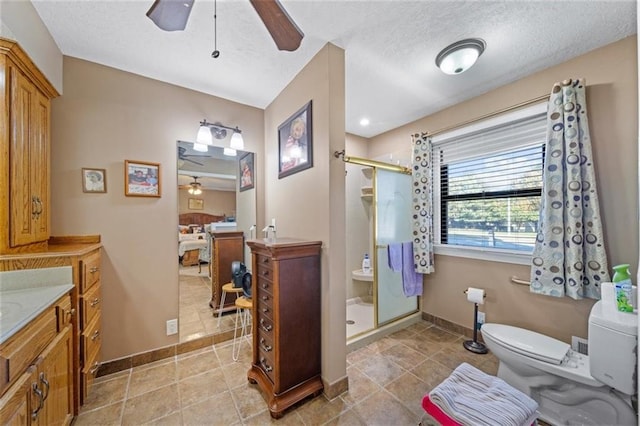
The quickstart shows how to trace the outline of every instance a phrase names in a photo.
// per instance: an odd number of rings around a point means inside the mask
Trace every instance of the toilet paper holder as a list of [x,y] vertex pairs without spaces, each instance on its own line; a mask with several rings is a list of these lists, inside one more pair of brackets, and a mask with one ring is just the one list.
[[[477,301],[474,305],[474,310],[473,333],[473,340],[468,340],[463,342],[463,347],[469,351],[478,354],[484,354],[488,353],[487,347],[482,343],[477,341],[478,321],[478,304]],[[483,301],[486,297],[486,292],[482,294]],[[468,293],[468,289],[463,291],[464,295]]]

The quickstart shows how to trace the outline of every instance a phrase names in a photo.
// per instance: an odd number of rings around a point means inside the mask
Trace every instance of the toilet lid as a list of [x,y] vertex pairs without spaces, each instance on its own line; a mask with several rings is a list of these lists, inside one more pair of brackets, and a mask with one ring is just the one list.
[[507,325],[486,323],[482,327],[482,334],[491,338],[506,347],[520,354],[542,361],[554,364],[561,364],[570,348],[569,344],[560,341],[544,335],[528,330]]

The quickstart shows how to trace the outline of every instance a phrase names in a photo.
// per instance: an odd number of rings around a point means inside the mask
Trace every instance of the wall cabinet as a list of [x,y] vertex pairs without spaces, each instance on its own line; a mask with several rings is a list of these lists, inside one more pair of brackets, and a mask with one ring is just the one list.
[[7,201],[8,209],[0,209],[0,253],[22,252],[45,248],[50,234],[49,188],[50,136],[50,99],[59,96],[55,89],[16,43],[0,37],[0,91],[2,98],[8,100],[0,105],[0,133],[0,149],[5,155],[0,156],[0,169],[9,171],[0,175],[0,198]]
[[0,346],[0,357],[8,374],[3,378],[4,392],[0,400],[0,424],[19,425],[69,425],[73,418],[73,352],[70,316],[71,303],[70,296],[66,295]]
[[[220,307],[222,290],[222,286],[231,281],[231,265],[233,261],[239,261],[244,262],[244,237],[242,231],[218,231],[216,232],[210,232],[211,244],[211,258],[210,262],[212,285],[212,297],[209,304],[214,310],[216,315]],[[235,310],[235,294],[230,294],[226,296],[223,311],[231,310]]]
[[289,239],[279,239],[272,243],[252,239],[247,243],[252,251],[252,298],[254,306],[253,325],[253,360],[248,375],[249,382],[258,384],[268,397],[268,407],[272,417],[279,418],[288,407],[311,395],[318,395],[324,389],[321,377],[321,293],[320,260],[321,242]]

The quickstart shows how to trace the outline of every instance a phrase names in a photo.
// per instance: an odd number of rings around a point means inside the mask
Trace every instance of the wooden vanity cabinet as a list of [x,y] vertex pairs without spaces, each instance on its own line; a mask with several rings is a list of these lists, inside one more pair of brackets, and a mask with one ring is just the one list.
[[[209,304],[214,310],[215,316],[219,312],[222,290],[222,286],[231,281],[231,265],[233,261],[239,261],[244,262],[244,236],[242,231],[216,231],[210,232],[211,244],[211,251],[210,272],[212,283],[212,298]],[[223,311],[235,310],[235,294],[227,294],[225,300]]]
[[0,175],[0,193],[5,193],[7,208],[0,209],[0,254],[41,250],[47,246],[47,241],[50,235],[50,187],[50,100],[60,95],[15,41],[0,38],[0,95],[8,101],[0,103],[0,151],[7,154],[0,156],[0,169],[9,171]]
[[280,418],[285,410],[306,397],[320,394],[323,389],[321,374],[321,289],[320,261],[321,242],[289,239],[279,239],[272,244],[259,240],[251,240],[247,243],[252,251],[252,298],[254,306],[253,319],[253,361],[247,377],[251,383],[257,383],[268,396],[268,407],[272,418]]
[[8,374],[3,379],[3,391],[0,401],[0,425],[69,425],[73,418],[73,348],[70,317],[71,300],[68,293],[0,346],[0,359],[4,365],[4,369]]

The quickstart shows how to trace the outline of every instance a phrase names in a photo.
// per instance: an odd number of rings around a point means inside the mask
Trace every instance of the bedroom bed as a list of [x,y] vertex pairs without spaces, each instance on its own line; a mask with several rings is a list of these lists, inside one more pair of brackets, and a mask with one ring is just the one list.
[[208,231],[211,223],[220,222],[225,222],[225,216],[221,216],[202,213],[184,213],[179,215],[178,244],[178,256],[182,266],[200,266],[202,262],[209,263],[211,250],[210,251],[211,240]]

